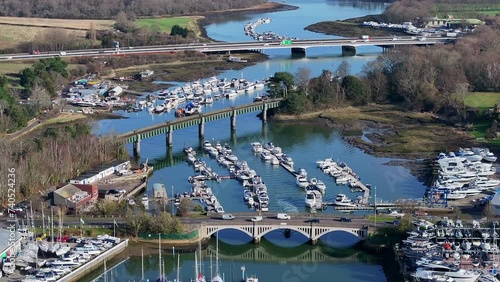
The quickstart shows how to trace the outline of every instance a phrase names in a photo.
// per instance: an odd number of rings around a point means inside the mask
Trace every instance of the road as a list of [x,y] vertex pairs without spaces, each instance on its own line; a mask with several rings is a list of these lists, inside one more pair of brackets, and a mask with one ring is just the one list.
[[351,38],[333,39],[299,40],[292,41],[292,44],[283,44],[279,41],[260,41],[228,43],[224,42],[220,43],[164,45],[116,48],[109,48],[91,49],[58,51],[44,52],[37,54],[20,53],[16,54],[4,54],[0,55],[0,61],[26,60],[59,57],[83,57],[88,56],[93,57],[109,55],[143,54],[154,53],[173,53],[183,51],[195,51],[207,53],[214,52],[221,52],[245,50],[258,50],[281,49],[323,47],[348,46],[358,47],[359,46],[384,46],[407,45],[431,45],[439,43],[445,43],[453,38],[435,37],[418,38],[414,36],[401,36],[396,39],[393,37],[375,37],[368,39]]
[[[285,222],[289,225],[298,225],[311,224],[308,220],[315,219],[319,219],[320,223],[311,223],[314,224],[323,226],[354,227],[358,228],[364,226],[375,227],[374,222],[361,217],[350,217],[353,222],[339,222],[340,217],[334,217],[333,215],[323,214],[314,215],[312,214],[289,214],[292,218],[289,220],[278,220],[276,217],[276,213],[267,213],[262,214],[263,220],[255,224],[274,224]],[[223,225],[246,224],[253,224],[250,219],[259,213],[233,213],[236,219],[230,220],[222,220],[220,214],[210,214],[206,217],[190,217],[180,218],[180,221],[184,224],[198,226],[203,223]],[[84,217],[84,226],[93,226],[112,227],[114,223],[114,219],[113,218],[95,217],[92,218]],[[65,226],[80,226],[80,218],[70,217],[66,217],[62,220]],[[4,216],[8,220],[0,220],[0,228],[6,228],[11,224],[15,224],[15,218],[11,218]],[[118,225],[121,226],[125,224],[126,220],[117,217],[115,220]],[[40,217],[35,218],[35,226],[42,226],[42,221]],[[19,224],[22,225],[22,220],[19,218]],[[54,222],[54,226],[58,223]]]

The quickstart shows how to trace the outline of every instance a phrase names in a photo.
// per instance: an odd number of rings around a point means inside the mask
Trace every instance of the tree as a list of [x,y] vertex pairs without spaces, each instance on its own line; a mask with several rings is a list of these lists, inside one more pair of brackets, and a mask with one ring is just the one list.
[[149,213],[148,215],[145,211],[141,209],[137,209],[129,208],[126,214],[126,219],[128,227],[133,231],[133,236],[138,237],[139,232],[145,227],[150,218]]
[[179,35],[185,38],[188,35],[189,31],[187,28],[183,28],[178,25],[174,25],[171,30],[171,31],[170,35],[172,36]]
[[96,37],[96,32],[95,23],[91,21],[88,32],[87,33],[87,37],[90,41],[91,39],[92,45],[93,45],[97,38]]
[[191,199],[186,198],[182,198],[179,205],[177,209],[177,215],[182,217],[183,216],[187,215],[189,212],[193,210],[194,206],[194,205]]
[[22,70],[20,74],[20,85],[27,89],[30,89],[33,85],[36,75],[35,71],[31,68],[26,68]]
[[48,94],[47,90],[37,83],[35,83],[30,92],[30,100],[33,106],[37,112],[43,109],[50,107],[52,103],[50,97],[49,92]]
[[288,92],[293,90],[294,82],[294,77],[291,73],[287,72],[276,72],[274,76],[270,78],[269,93],[272,97],[285,97],[288,93]]
[[342,81],[342,86],[345,91],[347,97],[356,105],[364,105],[368,103],[369,102],[369,98],[366,90],[362,81],[358,78],[354,76],[350,75],[347,75]]
[[350,65],[346,60],[342,61],[338,67],[337,67],[335,75],[341,79],[342,79],[345,77],[350,74]]
[[297,84],[299,88],[301,88],[306,96],[308,95],[309,85],[309,83],[311,79],[311,70],[306,68],[301,68],[300,67],[295,75],[295,81],[297,81]]

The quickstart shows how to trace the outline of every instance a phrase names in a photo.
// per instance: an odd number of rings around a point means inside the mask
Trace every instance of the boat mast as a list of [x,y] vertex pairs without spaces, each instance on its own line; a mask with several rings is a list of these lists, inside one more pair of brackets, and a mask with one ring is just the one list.
[[145,281],[144,280],[144,257],[143,248],[141,248],[141,272],[142,270],[141,277],[141,282]]
[[216,275],[220,275],[219,270],[219,258],[218,253],[219,249],[218,236],[218,232],[217,230],[216,251]]
[[197,252],[195,252],[195,281],[198,281],[199,272],[198,271],[198,265]]
[[210,279],[214,278],[213,277],[212,268],[213,270],[212,259],[212,254],[210,254]]
[[45,233],[45,224],[44,211],[44,207],[43,202],[41,202],[42,218],[42,233],[46,234]]
[[162,268],[161,253],[161,240],[160,233],[158,234],[159,242],[159,278],[161,282],[163,280],[161,280],[162,278],[162,270],[161,266]]
[[176,276],[177,280],[175,281],[180,282],[180,254],[178,254],[177,267],[177,272]]
[[107,282],[107,273],[106,264],[106,260],[104,260],[104,282]]
[[51,242],[53,247],[54,243],[54,236],[53,229],[54,231],[53,220],[53,207],[51,207]]

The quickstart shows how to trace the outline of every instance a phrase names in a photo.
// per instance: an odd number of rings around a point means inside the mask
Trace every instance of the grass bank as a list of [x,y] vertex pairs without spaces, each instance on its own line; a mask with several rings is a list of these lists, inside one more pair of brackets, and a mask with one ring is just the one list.
[[474,141],[471,136],[463,130],[451,127],[440,120],[438,116],[428,113],[407,112],[402,108],[392,105],[370,105],[362,107],[351,107],[323,112],[320,117],[329,120],[328,125],[350,132],[362,132],[361,137],[358,133],[344,138],[348,141],[372,154],[383,156],[399,156],[405,158],[412,158],[433,157],[439,152],[466,146]]
[[197,21],[203,17],[197,16],[187,16],[183,17],[175,17],[153,18],[147,18],[137,19],[136,22],[139,27],[150,28],[154,26],[158,27],[161,32],[170,33],[173,26],[177,25],[183,28],[186,28],[192,31],[198,36],[200,35],[200,31],[198,27]]
[[493,118],[487,116],[486,112],[490,109],[494,108],[496,105],[500,105],[500,93],[496,92],[473,92],[466,95],[464,99],[464,103],[466,106],[476,110],[478,113],[477,117],[472,123],[473,129],[470,133],[479,141],[487,145],[492,146],[498,151],[500,148],[500,139],[486,139],[486,131],[490,128],[492,124]]
[[379,36],[404,35],[408,35],[404,33],[392,30],[383,29],[374,27],[359,25],[365,21],[383,21],[382,16],[380,15],[370,15],[362,17],[335,21],[325,21],[316,23],[305,27],[306,30],[319,33],[330,35],[340,36],[347,37],[358,37],[362,35]]

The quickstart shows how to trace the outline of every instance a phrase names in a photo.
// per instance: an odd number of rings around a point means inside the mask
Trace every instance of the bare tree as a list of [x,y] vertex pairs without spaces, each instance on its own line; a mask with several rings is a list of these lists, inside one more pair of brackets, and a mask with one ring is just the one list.
[[309,85],[311,78],[311,71],[310,69],[301,67],[301,69],[300,67],[295,75],[295,80],[298,86],[303,90],[305,95],[307,96],[308,94],[309,89]]
[[37,83],[35,83],[31,90],[30,95],[30,100],[32,104],[38,111],[44,109],[45,109],[51,106],[51,101],[50,96],[47,90]]

